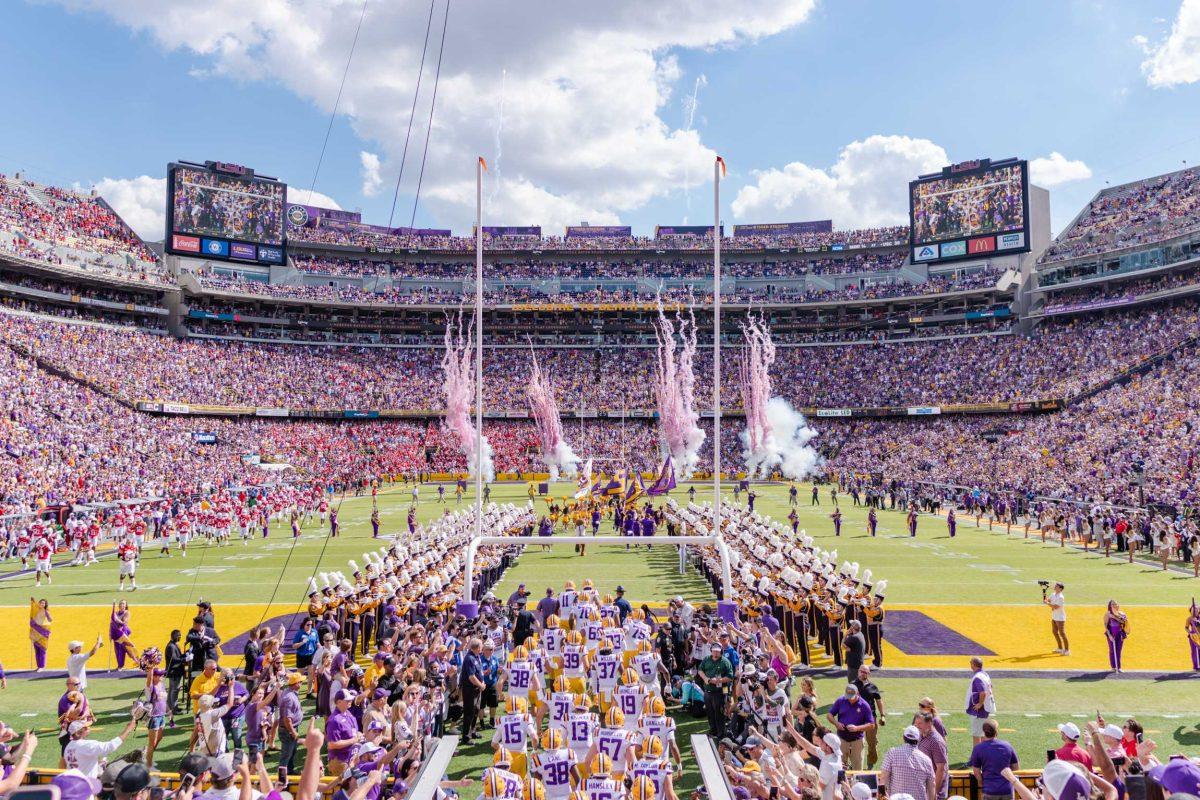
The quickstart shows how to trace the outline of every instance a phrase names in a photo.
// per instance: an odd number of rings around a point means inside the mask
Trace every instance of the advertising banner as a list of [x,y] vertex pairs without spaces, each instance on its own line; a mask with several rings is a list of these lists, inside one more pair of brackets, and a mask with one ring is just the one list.
[[733,234],[735,238],[745,236],[796,235],[815,233],[831,233],[833,229],[832,220],[815,220],[798,222],[746,224],[735,225]]
[[565,238],[593,238],[626,237],[631,237],[631,226],[566,226]]
[[542,237],[541,226],[483,226],[483,232],[485,237],[489,236],[538,237]]

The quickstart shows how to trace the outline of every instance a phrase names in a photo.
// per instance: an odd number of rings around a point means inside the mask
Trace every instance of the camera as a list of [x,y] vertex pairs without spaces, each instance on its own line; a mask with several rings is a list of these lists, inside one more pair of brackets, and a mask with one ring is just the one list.
[[1038,580],[1037,583],[1043,590],[1048,590],[1050,586],[1050,582],[1047,580]]

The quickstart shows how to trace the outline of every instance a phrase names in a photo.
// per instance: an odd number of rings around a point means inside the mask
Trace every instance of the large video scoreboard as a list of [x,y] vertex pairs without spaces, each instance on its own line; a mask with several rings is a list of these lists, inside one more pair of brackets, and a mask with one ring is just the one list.
[[1026,161],[1015,159],[996,161],[981,159],[948,166],[939,173],[921,176],[910,183],[910,241],[913,263],[931,263],[1029,251],[1028,194],[1028,167]]
[[169,164],[167,175],[166,251],[171,254],[259,264],[283,264],[285,260],[285,212],[286,184],[269,177],[256,175],[253,169],[234,164],[207,161],[203,165],[183,162]]

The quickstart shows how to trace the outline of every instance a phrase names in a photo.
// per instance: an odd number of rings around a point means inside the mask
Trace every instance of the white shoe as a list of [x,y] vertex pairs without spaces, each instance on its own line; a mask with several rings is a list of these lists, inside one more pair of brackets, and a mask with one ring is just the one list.
[[1066,656],[1070,656],[1070,653],[1069,648],[1068,650],[1064,650],[1062,651],[1062,655]]

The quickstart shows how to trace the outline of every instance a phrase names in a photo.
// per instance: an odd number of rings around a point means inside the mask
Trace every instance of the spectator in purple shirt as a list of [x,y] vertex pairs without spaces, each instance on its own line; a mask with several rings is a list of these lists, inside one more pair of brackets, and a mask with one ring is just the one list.
[[234,674],[230,669],[222,673],[222,681],[214,693],[215,705],[225,705],[232,690],[233,696],[233,704],[225,716],[225,724],[231,735],[234,749],[243,749],[246,711],[246,704],[249,694],[245,686],[236,680]]
[[1005,769],[1019,769],[1017,755],[1011,745],[1006,741],[997,739],[998,727],[996,721],[988,719],[981,724],[983,740],[975,745],[968,761],[976,780],[981,786],[983,800],[1012,800],[1012,787],[1003,773]]
[[303,719],[303,710],[298,694],[298,686],[306,680],[301,673],[290,673],[286,685],[281,689],[278,699],[278,711],[280,746],[280,767],[286,767],[289,774],[294,773],[294,760],[297,749],[298,735]]
[[326,721],[325,730],[329,762],[328,767],[330,774],[340,776],[355,753],[358,745],[363,740],[358,721],[350,710],[352,704],[357,695],[353,690],[339,689],[333,698],[335,710]]
[[826,717],[835,727],[838,735],[843,742],[843,752],[849,769],[856,770],[862,769],[865,732],[875,728],[876,720],[869,703],[860,696],[857,687],[848,683],[843,695],[834,702]]

